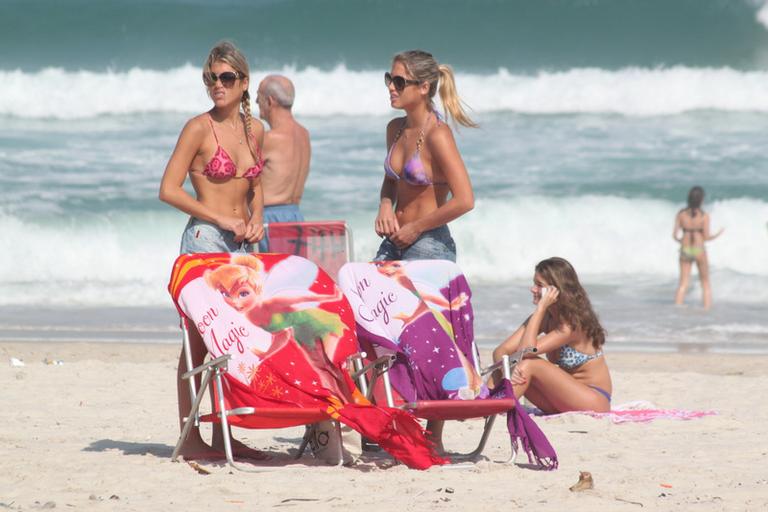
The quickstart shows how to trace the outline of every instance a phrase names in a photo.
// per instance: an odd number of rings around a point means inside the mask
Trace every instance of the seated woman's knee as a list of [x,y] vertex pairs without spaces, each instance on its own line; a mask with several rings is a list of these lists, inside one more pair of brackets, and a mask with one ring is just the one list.
[[524,359],[516,364],[515,369],[519,374],[527,378],[531,375],[534,365],[532,360],[528,359]]

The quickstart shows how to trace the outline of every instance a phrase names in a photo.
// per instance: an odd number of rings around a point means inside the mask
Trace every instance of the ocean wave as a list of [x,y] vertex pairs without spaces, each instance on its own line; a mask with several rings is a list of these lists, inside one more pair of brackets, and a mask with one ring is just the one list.
[[[768,112],[768,71],[740,71],[728,68],[671,67],[667,68],[627,68],[614,71],[595,68],[580,68],[557,72],[541,72],[534,74],[514,74],[503,68],[492,74],[457,73],[457,84],[462,97],[475,113],[485,113],[505,111],[532,114],[604,113],[637,116],[673,115],[695,110],[712,110],[732,112]],[[0,70],[0,115],[36,119],[84,119],[107,115],[127,115],[151,112],[184,113],[191,114],[206,110],[211,107],[201,81],[199,68],[189,65],[163,71],[137,68],[122,72],[67,71],[60,68],[47,68],[40,71]],[[294,80],[298,92],[295,107],[296,114],[308,116],[359,115],[386,115],[391,113],[380,71],[355,71],[339,65],[329,71],[313,67],[258,70],[252,73],[254,81],[272,72],[284,73]],[[344,84],[344,93],[340,93],[339,84]]]
[[[478,200],[473,211],[450,225],[459,250],[458,262],[472,283],[529,282],[535,263],[552,255],[569,259],[586,282],[612,285],[625,282],[628,292],[643,290],[648,281],[667,284],[676,280],[678,246],[671,237],[672,225],[678,206],[666,201],[605,196],[587,196],[564,198],[523,196],[500,200]],[[119,216],[72,218],[53,223],[35,222],[0,213],[0,232],[11,241],[0,254],[0,304],[62,304],[130,306],[168,304],[165,288],[185,219],[179,212],[125,212]],[[716,297],[738,303],[768,303],[767,234],[768,202],[752,199],[731,199],[708,204],[713,230],[726,227],[721,237],[707,245]],[[363,261],[373,256],[380,240],[373,231],[370,214],[347,218],[354,232],[356,260]],[[320,212],[305,211],[308,218],[321,218]]]

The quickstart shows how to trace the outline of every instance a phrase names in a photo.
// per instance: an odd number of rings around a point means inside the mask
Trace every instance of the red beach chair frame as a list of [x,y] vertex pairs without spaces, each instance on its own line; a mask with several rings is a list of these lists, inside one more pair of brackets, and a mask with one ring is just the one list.
[[[227,410],[224,398],[226,392],[222,380],[222,374],[228,371],[228,363],[231,356],[228,354],[208,361],[184,373],[181,378],[188,381],[192,404],[189,414],[183,419],[184,425],[172,454],[171,460],[176,463],[182,443],[188,436],[192,426],[204,422],[219,422],[222,426],[226,461],[235,469],[248,472],[264,472],[293,468],[275,467],[259,467],[247,468],[235,463],[230,439],[231,429],[229,420],[230,416],[248,416],[262,418],[270,422],[262,428],[267,429],[281,428],[304,425],[313,425],[318,422],[331,419],[325,407],[310,408],[290,407],[269,408],[265,407],[241,407]],[[218,412],[203,415],[199,413],[201,403],[212,380],[216,391]],[[188,318],[181,316],[181,325],[187,369],[192,367],[191,354],[189,342]],[[340,424],[333,420],[337,436],[339,437],[338,466],[343,464]],[[299,458],[303,455],[312,433],[308,428],[295,459]],[[200,389],[196,390],[194,377],[202,373]],[[275,427],[275,420],[279,420],[280,425]]]
[[353,240],[351,231],[344,220],[324,220],[320,221],[284,222],[264,223],[270,246],[269,252],[290,254],[304,257],[312,261],[322,268],[336,281],[339,268],[345,263],[354,259],[353,254]]
[[[358,331],[358,341],[362,350],[366,351],[369,357],[352,361],[360,378],[357,386],[371,401],[392,407],[398,407],[423,420],[463,420],[475,418],[484,418],[485,424],[481,437],[476,449],[469,453],[452,455],[456,459],[473,459],[481,454],[486,444],[497,414],[511,411],[517,407],[517,401],[513,398],[494,398],[467,400],[453,399],[419,400],[410,403],[395,395],[395,390],[390,382],[389,371],[399,356],[389,355],[391,349],[385,349],[382,354],[378,353],[366,325],[360,323],[356,315]],[[499,369],[508,380],[512,367],[525,356],[525,352],[516,353],[483,370],[479,364],[479,353],[475,342],[470,339],[470,344],[465,348],[473,353],[464,355],[473,362],[477,373],[481,377],[487,376]],[[362,293],[372,288],[370,283],[366,280],[352,284],[357,278],[355,269],[359,268],[363,276],[365,265],[379,265],[379,262],[369,264],[355,264],[347,273],[344,267],[341,280],[343,290],[349,289],[356,297],[356,303],[366,304]],[[513,461],[517,453],[516,437],[510,436],[511,456],[506,462]],[[447,270],[452,276],[455,271],[461,273],[457,266],[453,264],[453,269]],[[377,321],[378,315],[373,314],[371,319],[363,318],[367,322]],[[435,286],[444,287],[446,283],[430,283]],[[465,282],[460,286],[465,287],[469,293],[469,284]],[[378,300],[378,295],[375,294],[367,300]],[[379,334],[370,333],[374,337],[384,335],[382,330]],[[415,295],[421,299],[421,293],[411,290]],[[396,345],[400,345],[399,341],[390,340]],[[439,264],[444,265],[451,262],[443,261]],[[471,316],[467,315],[463,318],[468,321]],[[465,299],[469,302],[470,292]],[[374,305],[368,304],[373,312]],[[406,357],[406,350],[401,353]],[[412,282],[407,286],[414,286]],[[426,364],[423,360],[419,364]]]
[[[377,357],[372,346],[367,343],[366,351],[352,361],[357,371],[352,375],[358,379],[358,387],[373,403],[384,399],[389,407],[399,407],[424,420],[461,420],[483,418],[485,422],[481,437],[475,450],[466,454],[452,453],[451,458],[459,460],[474,460],[481,454],[485,447],[497,415],[506,412],[515,407],[515,399],[451,400],[420,400],[413,402],[406,402],[396,396],[389,379],[388,372],[395,360],[393,355]],[[500,361],[479,371],[482,377],[488,376],[495,371],[500,370],[504,378],[509,379],[513,368],[528,352],[535,353],[536,348],[528,348],[509,355],[504,355]],[[511,454],[503,463],[510,463],[515,460],[518,452],[516,444],[510,441]],[[368,354],[373,355],[373,360],[365,360]]]
[[[232,416],[257,416],[271,421],[265,429],[308,425],[295,459],[301,458],[314,432],[315,425],[319,422],[331,419],[324,408],[264,408],[244,407],[228,410],[225,405],[222,376],[227,370],[229,356],[224,356],[208,361],[197,367],[193,367],[190,346],[188,318],[181,314],[180,323],[187,371],[181,377],[187,381],[192,404],[189,414],[183,419],[184,424],[171,458],[175,463],[183,442],[188,436],[192,426],[205,422],[218,422],[222,424],[226,460],[230,466],[241,471],[262,472],[285,468],[274,467],[246,468],[235,463],[230,440],[230,423],[228,418]],[[275,223],[265,224],[265,228],[276,237],[287,233],[293,238],[287,238],[289,254],[307,256],[327,272],[335,281],[339,267],[351,259],[353,252],[352,233],[343,220]],[[199,411],[201,402],[212,380],[216,391],[218,412],[202,415]],[[340,423],[333,420],[338,441],[338,466],[343,465],[343,460]],[[302,238],[318,238],[328,243],[322,244],[309,254],[307,244]],[[195,377],[201,373],[200,390],[196,389]],[[345,251],[324,251],[329,248],[335,249],[340,243]],[[281,427],[274,427],[274,420],[281,420]],[[343,261],[339,262],[338,254],[343,254]]]

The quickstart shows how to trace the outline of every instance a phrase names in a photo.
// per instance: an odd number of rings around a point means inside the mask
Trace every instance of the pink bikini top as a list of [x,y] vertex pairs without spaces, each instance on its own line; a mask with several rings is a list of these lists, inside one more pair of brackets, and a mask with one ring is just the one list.
[[[408,184],[416,186],[424,186],[445,184],[445,182],[435,183],[428,177],[422,161],[420,157],[420,152],[424,137],[424,130],[422,129],[416,145],[416,149],[412,157],[405,162],[401,174],[398,174],[393,168],[391,164],[391,154],[405,127],[406,120],[404,120],[396,135],[384,161],[384,168],[386,176],[395,180],[403,179]],[[439,114],[436,114],[438,125],[441,121]]]
[[240,176],[236,175],[237,169],[233,161],[224,148],[220,144],[214,126],[213,122],[209,114],[209,120],[213,134],[217,144],[217,149],[210,161],[205,166],[202,172],[203,175],[212,179],[223,180],[233,178],[244,178],[248,179],[258,177],[262,172],[264,165],[264,161],[261,156],[261,151],[252,138],[252,142],[256,148],[256,154],[257,160],[255,165],[249,168]]

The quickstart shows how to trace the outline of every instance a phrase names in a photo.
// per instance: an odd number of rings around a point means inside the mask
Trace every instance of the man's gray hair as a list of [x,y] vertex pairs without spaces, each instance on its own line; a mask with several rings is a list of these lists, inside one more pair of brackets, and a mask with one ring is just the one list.
[[263,81],[263,92],[268,97],[272,97],[281,107],[289,109],[292,107],[295,97],[295,91],[292,82],[286,77],[279,75],[268,75]]

